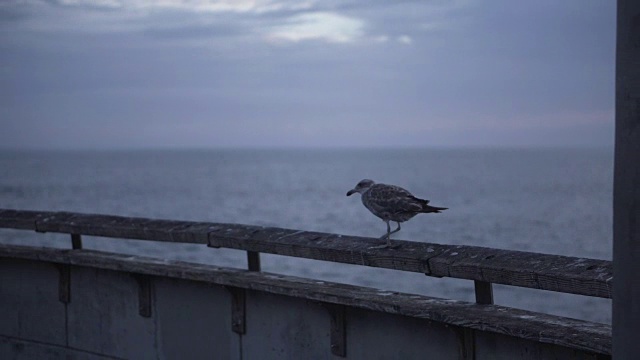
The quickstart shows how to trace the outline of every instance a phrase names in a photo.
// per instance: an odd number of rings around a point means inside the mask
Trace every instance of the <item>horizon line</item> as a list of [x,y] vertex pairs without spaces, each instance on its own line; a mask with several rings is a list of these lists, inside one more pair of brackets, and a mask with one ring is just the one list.
[[315,146],[202,146],[195,147],[183,146],[172,146],[158,147],[150,146],[96,147],[0,147],[0,152],[116,152],[139,151],[298,151],[302,150],[317,151],[365,151],[388,150],[503,150],[550,149],[601,149],[614,150],[614,144],[577,144],[559,145],[555,144],[551,145],[547,144],[543,145],[524,144],[522,145],[443,145],[421,146],[333,146],[329,147]]

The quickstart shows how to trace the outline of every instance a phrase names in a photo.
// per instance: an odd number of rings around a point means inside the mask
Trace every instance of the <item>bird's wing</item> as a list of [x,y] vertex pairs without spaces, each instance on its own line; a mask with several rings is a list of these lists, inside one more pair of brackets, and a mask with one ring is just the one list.
[[423,207],[424,201],[421,200],[415,197],[408,191],[398,186],[381,184],[375,184],[369,191],[369,202],[377,208],[385,210],[390,213],[419,212]]

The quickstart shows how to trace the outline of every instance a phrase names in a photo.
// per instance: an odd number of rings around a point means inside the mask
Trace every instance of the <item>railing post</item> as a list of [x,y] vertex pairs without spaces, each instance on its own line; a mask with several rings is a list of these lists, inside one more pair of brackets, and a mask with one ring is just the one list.
[[82,239],[80,234],[71,234],[72,245],[72,249],[82,249]]
[[260,253],[258,252],[251,251],[247,251],[248,269],[251,271],[257,271],[257,272],[261,271],[260,258]]
[[485,305],[494,303],[493,294],[492,283],[483,281],[474,280],[475,295],[477,304],[481,304]]

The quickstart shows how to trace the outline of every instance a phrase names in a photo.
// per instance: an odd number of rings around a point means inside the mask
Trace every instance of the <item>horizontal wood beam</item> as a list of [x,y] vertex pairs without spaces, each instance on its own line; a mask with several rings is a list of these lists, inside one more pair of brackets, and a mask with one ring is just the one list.
[[0,245],[0,258],[21,259],[134,273],[143,275],[165,277],[204,282],[229,287],[252,290],[322,302],[423,319],[461,328],[496,333],[543,343],[547,343],[607,355],[611,354],[611,326],[494,305],[482,305],[461,301],[442,299],[418,295],[384,291],[376,289],[281,275],[159,259],[87,250],[73,250],[38,248],[10,245]]
[[429,276],[456,278],[606,298],[611,298],[613,274],[611,261],[470,246],[452,245],[397,240],[398,249],[375,249],[381,243],[379,239],[268,227],[201,222],[180,221],[60,212],[45,212],[0,210],[0,228],[32,229],[41,232],[51,232],[171,242],[199,243],[211,246],[343,263],[423,273]]

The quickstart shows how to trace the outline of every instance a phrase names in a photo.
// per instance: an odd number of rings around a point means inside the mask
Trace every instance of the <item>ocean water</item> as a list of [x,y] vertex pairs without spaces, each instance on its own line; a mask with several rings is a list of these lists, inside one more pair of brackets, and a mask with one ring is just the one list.
[[[443,214],[422,214],[405,223],[393,238],[445,244],[472,245],[611,260],[612,253],[612,203],[613,151],[609,149],[413,149],[409,150],[244,150],[41,152],[0,152],[0,208],[85,212],[170,219],[263,225],[352,235],[378,237],[385,233],[386,225],[363,208],[359,196],[345,197],[346,192],[363,178],[400,185],[438,206],[449,207]],[[273,272],[439,297],[474,301],[473,282],[459,279],[436,279],[417,274],[263,254],[263,270]],[[606,323],[611,321],[611,300],[496,285],[493,293],[497,304]],[[247,260],[243,252],[225,249],[210,249],[203,245],[175,244],[87,237],[83,243],[88,248],[244,268]],[[0,229],[0,242],[55,247],[70,247],[69,236]]]

